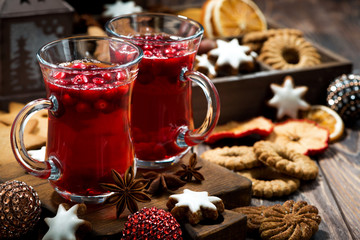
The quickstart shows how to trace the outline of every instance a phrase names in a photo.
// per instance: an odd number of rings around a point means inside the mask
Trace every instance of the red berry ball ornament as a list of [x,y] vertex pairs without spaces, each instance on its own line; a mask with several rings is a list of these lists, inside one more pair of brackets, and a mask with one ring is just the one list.
[[8,181],[0,185],[0,239],[5,238],[17,238],[25,234],[29,231],[32,230],[40,218],[41,210],[40,201],[38,195],[34,189],[30,186],[23,182],[14,180],[15,181]]
[[157,209],[155,206],[151,208],[145,208],[129,216],[128,222],[125,223],[125,228],[123,231],[123,239],[146,239],[150,240],[155,239],[182,239],[182,233],[180,225],[177,221],[171,214],[171,213],[161,209]]

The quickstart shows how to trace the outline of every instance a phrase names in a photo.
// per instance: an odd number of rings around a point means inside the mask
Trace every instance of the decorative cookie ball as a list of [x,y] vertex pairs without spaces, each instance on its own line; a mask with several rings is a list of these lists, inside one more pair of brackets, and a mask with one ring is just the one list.
[[334,110],[342,117],[345,122],[350,122],[359,118],[360,116],[360,75],[350,74],[344,74],[336,78],[331,82],[327,89],[327,103],[330,108]]
[[14,180],[15,181],[8,181],[0,185],[0,237],[8,238],[12,238],[19,237],[25,234],[29,231],[33,229],[37,222],[39,221],[41,212],[40,201],[38,195],[34,189],[30,186],[23,182]]
[[145,208],[133,214],[128,217],[128,221],[125,223],[125,227],[123,231],[123,239],[182,239],[182,233],[180,225],[174,217],[168,212],[162,209],[158,209],[155,207],[150,208]]

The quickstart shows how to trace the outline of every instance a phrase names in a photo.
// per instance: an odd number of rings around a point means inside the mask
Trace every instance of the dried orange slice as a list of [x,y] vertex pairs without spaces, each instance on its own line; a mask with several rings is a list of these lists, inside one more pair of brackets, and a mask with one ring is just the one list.
[[217,0],[213,7],[213,11],[212,13],[214,28],[215,32],[221,37],[231,37],[238,36],[245,33],[249,32],[258,31],[262,31],[267,29],[267,23],[265,17],[262,12],[254,2],[250,0]]
[[214,38],[215,36],[212,17],[213,15],[213,8],[215,5],[217,1],[218,0],[208,0],[203,4],[202,9],[201,22],[204,28],[204,35],[209,38]]
[[202,18],[201,20],[202,14],[202,9],[200,8],[187,8],[185,9],[176,13],[179,15],[181,15],[194,20],[200,23],[202,23]]
[[343,134],[344,130],[344,123],[342,119],[337,112],[326,106],[322,105],[313,105],[307,110],[300,113],[302,118],[308,119],[314,121],[321,126],[325,128],[329,131],[330,135],[329,136],[329,142],[333,142],[341,138]]
[[274,142],[289,149],[305,155],[313,155],[318,154],[323,152],[327,149],[328,145],[329,135],[329,131],[326,129],[317,125],[317,123],[313,121],[302,119],[293,119],[280,123],[276,124],[272,132],[268,137],[268,141]]
[[249,120],[241,122],[232,121],[224,125],[220,125],[215,127],[215,128],[211,134],[205,142],[208,143],[213,143],[220,139],[229,138],[238,138],[247,136],[253,134],[257,134],[261,136],[268,136],[272,132],[274,124],[271,120],[261,116],[259,117],[253,118]]

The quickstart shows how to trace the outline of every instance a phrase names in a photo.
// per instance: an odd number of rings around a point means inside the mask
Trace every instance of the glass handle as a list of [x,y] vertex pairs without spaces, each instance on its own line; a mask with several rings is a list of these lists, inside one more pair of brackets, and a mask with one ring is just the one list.
[[183,81],[190,81],[195,83],[200,86],[204,93],[207,101],[207,111],[205,119],[202,124],[199,128],[193,130],[189,130],[186,126],[180,128],[177,137],[176,142],[178,146],[182,148],[196,145],[204,141],[212,131],[216,125],[218,121],[220,114],[220,101],[219,96],[217,90],[211,80],[201,73],[194,71],[188,71],[187,69],[183,69],[180,79]]
[[41,110],[46,109],[56,112],[58,108],[58,103],[56,97],[50,95],[50,99],[38,99],[28,103],[18,114],[13,123],[11,128],[10,137],[12,149],[16,159],[19,163],[25,170],[31,174],[40,178],[52,180],[56,180],[60,177],[59,162],[54,158],[49,159],[45,159],[45,162],[40,161],[31,157],[26,149],[24,141],[24,132],[26,124],[33,114]]

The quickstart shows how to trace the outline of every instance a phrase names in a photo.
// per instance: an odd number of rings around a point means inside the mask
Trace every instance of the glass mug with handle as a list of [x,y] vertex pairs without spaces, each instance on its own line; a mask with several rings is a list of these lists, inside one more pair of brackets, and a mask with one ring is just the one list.
[[[118,39],[107,37],[71,37],[50,42],[38,51],[37,56],[42,72],[46,88],[47,98],[35,100],[29,103],[20,111],[13,124],[11,131],[11,143],[14,154],[18,162],[31,174],[49,181],[54,188],[62,197],[75,202],[102,203],[110,193],[100,187],[99,183],[112,181],[111,174],[111,168],[124,175],[127,168],[134,165],[134,152],[130,132],[130,102],[133,84],[138,72],[138,64],[142,57],[142,50],[134,44]],[[26,123],[33,113],[43,109],[48,109],[48,133],[46,147],[45,162],[38,161],[30,156],[25,147],[23,136]],[[116,64],[114,61],[116,55]]]
[[[119,16],[107,22],[105,26],[108,35],[117,37],[131,42],[141,47],[144,53],[144,57],[139,66],[139,74],[135,83],[131,103],[132,107],[131,114],[131,128],[138,168],[163,168],[173,164],[188,152],[190,147],[203,142],[213,129],[217,123],[220,111],[218,92],[212,82],[207,77],[200,73],[192,70],[196,55],[203,33],[203,27],[195,21],[184,17],[166,14],[148,13],[137,13]],[[194,129],[191,100],[191,91],[192,83],[199,85],[204,92],[207,102],[207,114],[200,128]]]

